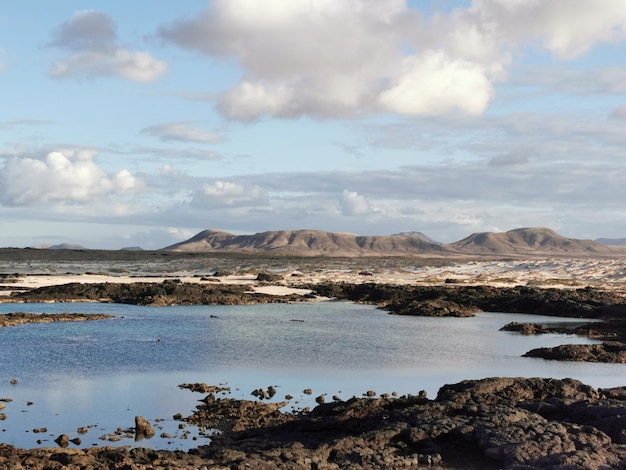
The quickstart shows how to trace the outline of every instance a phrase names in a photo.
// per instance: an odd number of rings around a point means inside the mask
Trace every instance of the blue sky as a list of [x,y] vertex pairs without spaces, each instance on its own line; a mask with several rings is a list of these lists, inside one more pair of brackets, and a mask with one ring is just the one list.
[[418,230],[441,242],[456,241],[474,232],[507,230],[527,226],[545,226],[573,238],[626,237],[626,165],[626,0],[442,0],[420,1],[382,0],[192,0],[78,1],[48,2],[28,0],[2,3],[0,10],[0,246],[76,243],[89,248],[164,247],[209,228],[241,233],[303,228],[377,235]]

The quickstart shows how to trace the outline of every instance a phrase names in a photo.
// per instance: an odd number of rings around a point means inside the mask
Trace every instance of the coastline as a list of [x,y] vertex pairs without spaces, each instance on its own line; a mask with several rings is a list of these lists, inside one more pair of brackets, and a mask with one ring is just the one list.
[[[185,452],[103,447],[87,449],[63,448],[18,449],[0,444],[0,464],[14,466],[23,462],[33,462],[33,468],[74,468],[125,468],[126,464],[139,468],[238,468],[246,463],[258,468],[413,468],[495,468],[505,467],[544,468],[548,462],[555,468],[602,468],[626,463],[626,440],[619,429],[626,429],[619,416],[626,415],[626,395],[617,390],[595,390],[583,385],[555,379],[504,379],[492,378],[446,386],[442,390],[464,390],[463,398],[433,399],[417,396],[360,398],[353,401],[322,404],[307,414],[281,413],[275,404],[218,397],[211,392],[202,399],[203,404],[218,406],[209,414],[195,423],[209,427],[217,425],[210,420],[226,411],[237,414],[244,410],[247,421],[238,427],[227,427],[208,445]],[[619,263],[604,265],[587,260],[572,263],[549,261],[541,262],[545,269],[534,270],[522,262],[495,261],[404,269],[382,267],[314,270],[299,266],[279,270],[240,271],[223,275],[190,273],[131,275],[104,272],[67,274],[30,273],[4,275],[1,302],[24,301],[19,294],[49,288],[66,289],[69,284],[84,289],[153,286],[188,287],[235,292],[235,303],[317,301],[335,297],[372,304],[390,312],[386,299],[369,297],[382,286],[404,294],[431,288],[436,292],[463,292],[480,286],[489,293],[502,292],[519,297],[520,285],[528,292],[547,290],[564,294],[557,301],[571,299],[580,293],[605,292],[609,310],[588,313],[590,318],[614,319],[624,317],[621,305],[623,276]],[[551,431],[544,440],[554,447],[529,439],[517,443],[508,441],[505,434],[526,436],[545,428],[547,423],[564,431]],[[593,420],[600,412],[614,416],[610,430]],[[560,403],[559,418],[539,412],[548,403]],[[573,403],[587,402],[587,409],[577,408],[575,412],[588,417],[572,421]],[[533,400],[511,401],[510,393],[526,396],[524,390],[532,390]],[[523,426],[506,418],[505,414],[524,415],[528,423]],[[316,441],[308,440],[330,426],[337,430]],[[82,300],[67,298],[42,297],[42,302]],[[367,295],[351,299],[351,289]],[[418,410],[423,419],[415,425],[413,416]],[[494,414],[496,409],[509,409],[504,415]],[[433,426],[448,432],[425,431]],[[487,431],[493,436],[486,440],[480,436]],[[174,301],[160,298],[154,305]],[[594,266],[584,278],[580,272]],[[561,442],[563,447],[557,450],[555,442]],[[606,331],[596,337],[608,338]],[[616,326],[623,334],[624,324]],[[184,422],[191,417],[179,417]]]

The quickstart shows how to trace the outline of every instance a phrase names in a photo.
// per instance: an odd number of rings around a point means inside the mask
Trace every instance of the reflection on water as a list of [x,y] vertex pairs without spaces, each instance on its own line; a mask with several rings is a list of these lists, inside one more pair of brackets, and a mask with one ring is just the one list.
[[[465,379],[492,376],[574,377],[596,387],[623,385],[624,365],[562,363],[519,357],[534,347],[590,342],[585,338],[557,335],[526,336],[497,330],[509,321],[528,322],[570,321],[529,315],[484,313],[474,318],[431,318],[392,316],[371,307],[337,301],[293,305],[146,307],[88,303],[0,305],[0,311],[111,313],[116,319],[75,323],[32,324],[0,329],[0,397],[14,398],[3,411],[8,418],[2,422],[1,441],[24,447],[37,447],[37,439],[48,439],[41,444],[50,446],[54,436],[31,433],[34,428],[47,427],[51,434],[76,435],[76,427],[94,425],[83,439],[82,447],[107,444],[97,438],[120,427],[133,427],[135,414],[151,420],[164,419],[160,426],[175,438],[156,438],[139,444],[163,448],[190,448],[207,442],[181,439],[174,413],[189,415],[202,395],[178,389],[177,385],[184,382],[226,383],[233,388],[231,396],[251,399],[250,392],[258,387],[277,386],[279,401],[287,394],[293,395],[292,407],[310,406],[315,396],[324,393],[350,398],[371,389],[381,393],[415,394],[424,388],[432,398],[441,385]],[[303,388],[313,388],[313,396],[302,395]],[[11,377],[17,378],[17,385],[8,384]]]

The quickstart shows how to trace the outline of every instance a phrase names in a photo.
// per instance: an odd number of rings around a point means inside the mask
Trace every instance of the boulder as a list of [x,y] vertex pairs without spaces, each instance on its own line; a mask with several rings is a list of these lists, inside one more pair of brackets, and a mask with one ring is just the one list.
[[135,416],[135,440],[140,440],[144,438],[151,438],[156,434],[150,423],[140,416]]

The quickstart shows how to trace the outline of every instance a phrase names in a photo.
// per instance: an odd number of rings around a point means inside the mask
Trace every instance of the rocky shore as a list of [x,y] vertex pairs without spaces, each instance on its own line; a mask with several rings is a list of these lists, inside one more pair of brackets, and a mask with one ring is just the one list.
[[24,450],[0,443],[0,467],[37,470],[76,469],[245,469],[394,469],[405,468],[458,469],[551,469],[556,470],[626,468],[626,394],[623,389],[597,390],[571,379],[511,378],[489,378],[442,386],[434,400],[420,394],[398,397],[358,398],[321,404],[308,413],[284,413],[280,411],[281,404],[216,397],[213,393],[207,394],[193,415],[178,419],[218,430],[209,446],[201,446],[188,452],[104,447],[81,450],[60,448]]
[[[0,443],[0,468],[59,469],[271,469],[386,469],[407,468],[474,469],[598,469],[626,467],[626,389],[597,390],[573,380],[529,378],[492,378],[443,386],[434,400],[421,393],[400,397],[383,396],[326,402],[321,396],[316,409],[296,412],[281,412],[288,401],[266,402],[261,399],[272,394],[257,394],[257,401],[216,397],[221,387],[185,383],[182,387],[205,395],[193,416],[175,416],[183,425],[192,424],[211,435],[211,444],[184,452],[122,447],[20,449]],[[480,311],[522,312],[600,320],[568,328],[552,328],[539,324],[506,325],[505,329],[523,334],[563,333],[585,335],[605,342],[592,345],[571,345],[531,351],[526,355],[548,359],[611,362],[626,362],[626,300],[620,291],[593,288],[561,289],[524,286],[512,287],[469,286],[446,283],[437,286],[326,282],[297,286],[311,290],[311,294],[272,295],[253,291],[249,285],[222,284],[218,281],[189,283],[170,278],[162,282],[102,283],[73,283],[18,290],[2,300],[6,302],[62,302],[93,301],[143,305],[242,304],[310,301],[320,297],[372,304],[394,315],[471,316]],[[6,317],[6,322],[55,321],[54,317],[16,313]],[[282,281],[278,277],[259,280],[269,284]],[[68,316],[70,322],[88,318],[78,316]],[[138,426],[127,433],[139,433]]]
[[445,285],[435,286],[414,286],[367,283],[322,283],[310,287],[319,295],[375,305],[394,314],[443,317],[450,316],[456,317],[473,316],[474,313],[483,311],[515,313],[527,313],[567,317],[596,318],[621,318],[626,312],[626,298],[619,292],[589,287],[574,289],[540,288],[527,286],[507,287]]
[[[299,287],[306,287],[305,294],[295,293],[276,295],[251,290],[251,285],[224,284],[217,282],[189,283],[174,279],[167,279],[161,282],[103,283],[74,283],[46,286],[24,291],[17,291],[2,300],[8,302],[64,302],[93,301],[152,306],[179,305],[239,305],[267,303],[288,303],[308,301],[321,297],[371,304],[396,315],[448,317],[470,317],[481,311],[538,314],[586,319],[603,320],[572,328],[547,329],[542,325],[526,325],[521,329],[513,330],[525,334],[559,333],[580,335],[608,342],[602,345],[565,345],[559,348],[543,348],[527,352],[528,356],[556,360],[625,363],[626,359],[626,297],[619,291],[588,287],[572,289],[544,288],[524,286],[509,287],[471,286],[448,284],[436,286],[367,283],[323,282]],[[282,282],[282,275],[258,274],[257,283],[266,284]]]
[[285,295],[272,295],[251,291],[249,286],[244,285],[209,283],[202,284],[196,283],[184,283],[173,279],[160,282],[98,283],[75,283],[47,286],[21,292],[15,292],[9,297],[1,299],[5,302],[70,302],[89,301],[151,306],[184,305],[243,305],[252,304],[298,302],[310,300],[315,297],[308,295],[291,294]]

